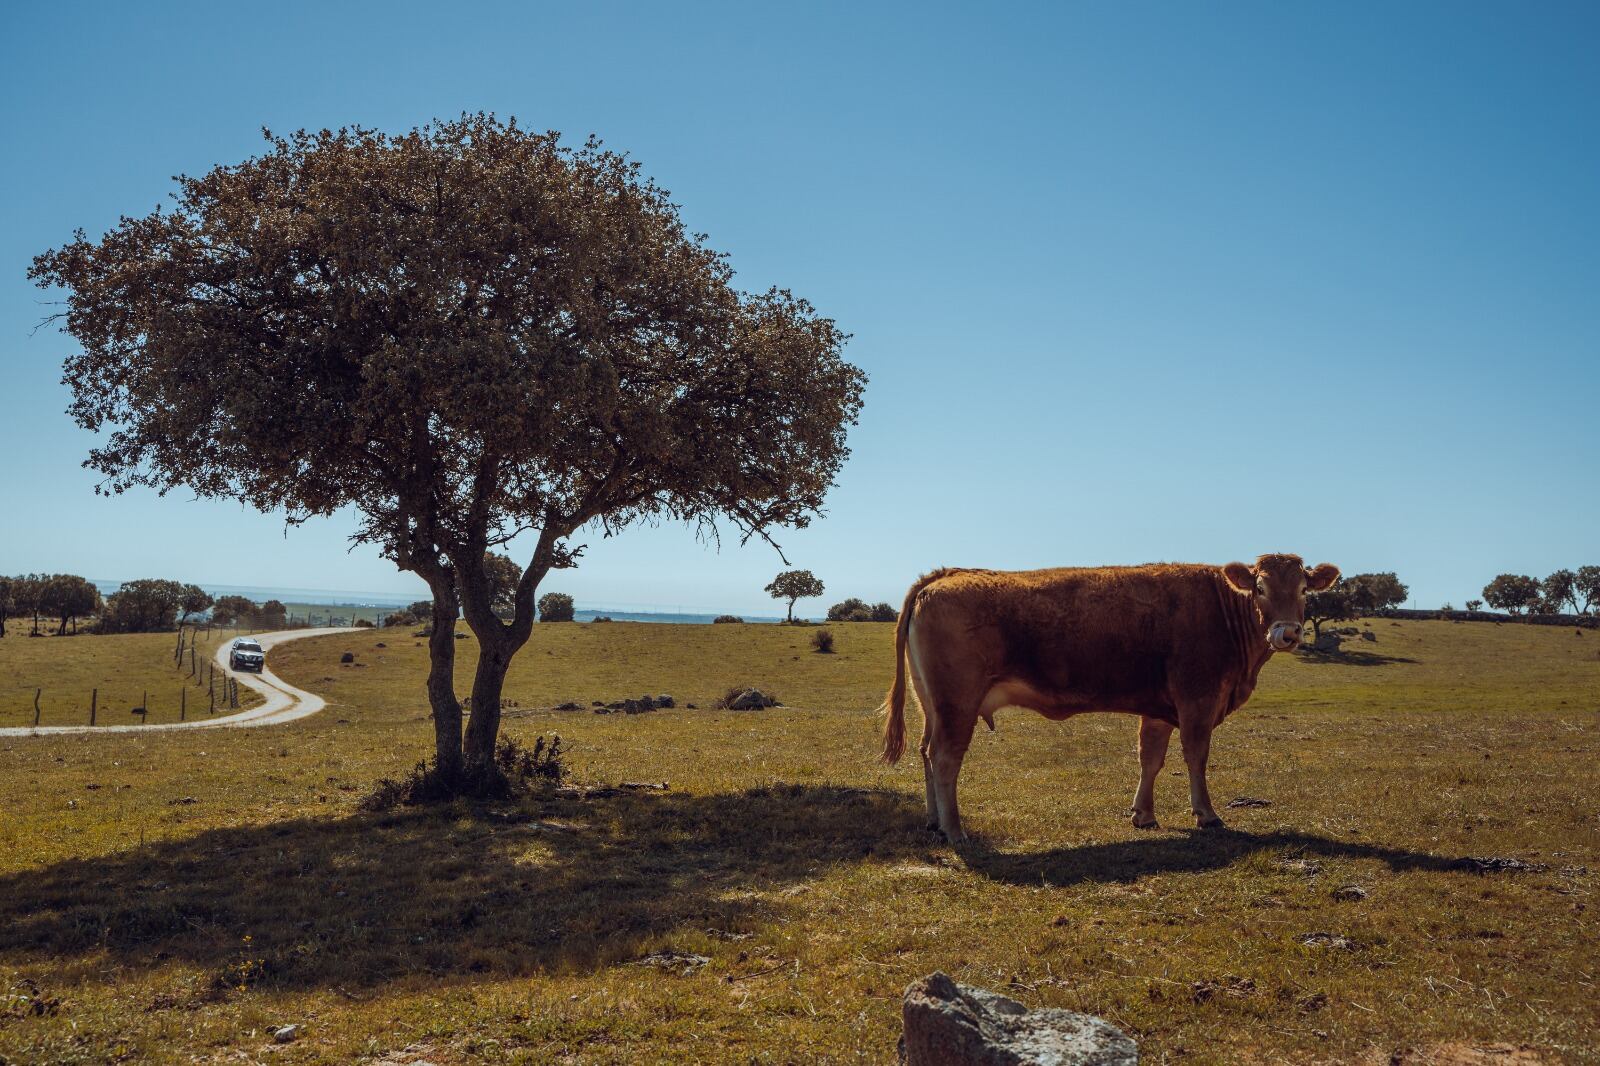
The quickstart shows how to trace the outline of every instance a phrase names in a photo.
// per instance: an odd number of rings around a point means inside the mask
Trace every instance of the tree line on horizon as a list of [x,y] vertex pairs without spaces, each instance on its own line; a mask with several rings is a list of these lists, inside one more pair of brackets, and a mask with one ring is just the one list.
[[1587,565],[1572,569],[1559,569],[1541,580],[1528,575],[1504,573],[1497,576],[1483,588],[1483,601],[1471,600],[1466,603],[1468,611],[1476,611],[1484,601],[1491,607],[1513,615],[1559,615],[1568,613],[1586,617],[1600,610],[1600,565]]

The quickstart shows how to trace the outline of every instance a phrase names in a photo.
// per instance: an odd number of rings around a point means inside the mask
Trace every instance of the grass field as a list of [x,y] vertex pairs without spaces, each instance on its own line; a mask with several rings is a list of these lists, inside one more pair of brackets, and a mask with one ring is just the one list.
[[[188,718],[205,717],[209,709],[210,663],[217,647],[236,635],[231,631],[201,632],[194,661],[201,676],[191,676],[190,656],[186,651],[181,668],[174,660],[176,633],[97,635],[29,638],[24,628],[15,626],[0,643],[0,727],[34,725],[34,690],[40,689],[40,726],[89,725],[92,698],[97,700],[95,725],[153,724],[179,721],[187,700]],[[243,685],[239,689],[240,709],[261,703],[261,697]],[[227,712],[221,701],[223,671],[217,670],[218,715]],[[145,717],[130,714],[130,708],[148,706]]]
[[[1136,832],[1125,815],[1136,779],[1133,719],[1099,714],[1056,725],[1014,710],[976,738],[961,782],[965,822],[978,841],[957,851],[921,829],[921,769],[877,767],[875,707],[893,669],[890,625],[837,625],[838,654],[812,654],[805,627],[540,625],[507,684],[506,732],[523,740],[559,732],[580,782],[669,781],[670,789],[367,815],[356,804],[377,777],[402,773],[427,751],[431,729],[421,695],[426,652],[410,634],[361,630],[280,648],[270,664],[286,681],[330,697],[325,713],[281,728],[158,735],[95,735],[0,740],[0,1020],[0,1062],[319,1062],[892,1062],[903,986],[935,968],[1028,1002],[1100,1013],[1136,1037],[1147,1062],[1422,1062],[1441,1044],[1493,1043],[1534,1048],[1541,1062],[1599,1062],[1600,634],[1519,626],[1373,620],[1376,639],[1339,658],[1276,657],[1252,702],[1219,730],[1211,758],[1214,796],[1265,798],[1271,806],[1223,810],[1229,831],[1191,831],[1180,759],[1170,759],[1156,800],[1164,829]],[[548,711],[560,702],[612,699],[669,691],[679,708],[634,716]],[[774,690],[786,705],[759,713],[709,710],[715,695],[735,683]],[[1483,871],[1471,858],[1521,859],[1536,868]],[[111,638],[79,638],[52,642],[74,657]],[[303,1025],[294,1043],[272,1044],[270,1026]],[[461,640],[461,684],[470,678],[474,642]]]

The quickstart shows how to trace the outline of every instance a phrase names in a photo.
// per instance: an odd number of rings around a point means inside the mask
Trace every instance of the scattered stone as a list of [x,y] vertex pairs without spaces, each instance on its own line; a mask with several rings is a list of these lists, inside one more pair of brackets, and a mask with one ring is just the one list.
[[754,688],[739,690],[736,694],[731,694],[725,703],[726,708],[732,710],[750,710],[763,709],[780,705],[778,700]]
[[1339,934],[1318,931],[1302,934],[1295,938],[1300,944],[1310,947],[1326,947],[1338,950],[1354,951],[1358,949],[1360,945],[1354,940]]
[[168,801],[168,805],[176,806],[177,805],[191,805],[197,802],[194,796],[186,796],[181,798],[175,798]]
[[667,950],[650,954],[633,961],[633,965],[648,966],[683,976],[689,976],[696,973],[711,961],[707,956],[673,950]]
[[387,646],[386,642],[377,642],[375,645],[376,648],[386,648]]
[[664,709],[671,709],[675,707],[675,702],[673,697],[668,694],[660,694],[655,697],[656,707]]
[[553,709],[560,711],[569,711],[581,709],[579,704],[572,701],[568,701],[559,705]]
[[1229,801],[1226,806],[1231,809],[1256,808],[1266,808],[1272,805],[1271,801],[1262,798],[1243,796]]
[[1527,872],[1539,872],[1549,869],[1546,864],[1530,862],[1513,857],[1469,857],[1458,860],[1455,865],[1459,868],[1481,873],[1500,871]]
[[1369,891],[1360,885],[1348,884],[1339,887],[1332,892],[1332,896],[1335,900],[1347,902],[1366,900],[1370,895]]
[[1361,631],[1360,639],[1367,642],[1376,642],[1377,638],[1375,632],[1369,630]]
[[685,705],[685,709],[697,709],[697,704],[690,702]]
[[903,1032],[899,1045],[899,1060],[909,1066],[1137,1066],[1137,1047],[1131,1038],[1100,1018],[1055,1008],[1029,1009],[1014,1000],[974,987],[959,984],[940,971],[909,985],[903,1001]]
[[277,1043],[284,1044],[292,1042],[301,1035],[301,1026],[296,1023],[279,1027],[272,1031],[273,1040]]
[[469,639],[469,635],[465,633],[459,632],[455,634],[455,640],[464,640]]
[[1329,1001],[1325,993],[1315,993],[1306,996],[1297,1001],[1296,1006],[1303,1013],[1312,1013],[1324,1009]]
[[348,651],[341,654],[339,661],[343,664],[349,664],[355,662],[355,657],[354,653]]
[[669,791],[669,782],[637,782],[623,781],[618,787],[623,790],[630,791]]
[[1343,641],[1343,635],[1333,631],[1327,631],[1320,634],[1308,647],[1310,651],[1329,653],[1338,651]]

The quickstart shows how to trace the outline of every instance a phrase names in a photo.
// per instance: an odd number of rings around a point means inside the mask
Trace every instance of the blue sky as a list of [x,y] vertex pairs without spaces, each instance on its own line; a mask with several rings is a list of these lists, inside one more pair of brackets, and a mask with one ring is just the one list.
[[[790,286],[854,334],[847,353],[871,375],[862,422],[825,521],[781,539],[795,564],[815,569],[835,598],[899,599],[915,574],[938,565],[1031,566],[1245,558],[1282,549],[1356,570],[1396,569],[1422,607],[1469,599],[1494,574],[1600,563],[1600,64],[1600,7],[1590,4],[836,5],[12,4],[0,16],[0,397],[0,571],[70,571],[101,579],[166,576],[205,583],[392,591],[422,587],[367,548],[348,549],[348,516],[285,532],[281,518],[186,496],[97,498],[59,375],[71,338],[36,325],[49,309],[23,276],[33,253],[152,209],[172,188],[170,178],[258,152],[261,130],[363,124],[393,130],[479,108],[632,152],[731,261],[745,289]],[[757,611],[773,608],[760,589],[780,566],[769,548],[707,548],[675,526],[590,538],[584,566],[548,583],[594,605]]]

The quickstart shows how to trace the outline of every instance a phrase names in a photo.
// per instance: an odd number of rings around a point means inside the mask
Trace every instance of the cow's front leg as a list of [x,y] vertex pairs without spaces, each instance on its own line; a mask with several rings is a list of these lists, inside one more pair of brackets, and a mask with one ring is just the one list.
[[1184,758],[1187,765],[1192,809],[1199,827],[1203,829],[1221,828],[1224,824],[1212,805],[1208,790],[1206,777],[1213,718],[1210,714],[1202,714],[1181,723],[1180,732]]
[[1142,717],[1138,734],[1138,755],[1140,763],[1140,778],[1132,808],[1132,821],[1135,828],[1158,828],[1154,802],[1154,789],[1159,772],[1163,766],[1173,727],[1168,723],[1148,717]]

